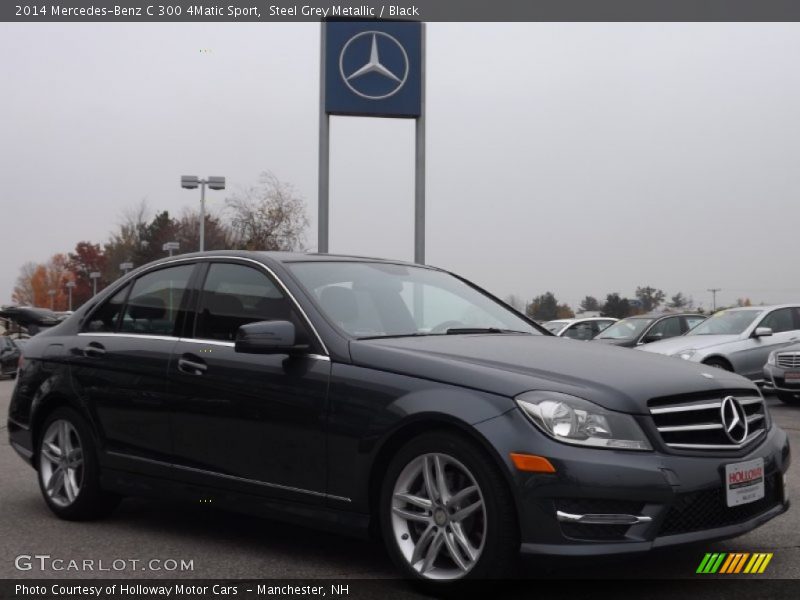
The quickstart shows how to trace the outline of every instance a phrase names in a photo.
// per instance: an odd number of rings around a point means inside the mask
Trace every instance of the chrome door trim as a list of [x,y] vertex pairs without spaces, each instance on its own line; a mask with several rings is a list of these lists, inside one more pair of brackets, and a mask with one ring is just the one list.
[[107,454],[115,457],[140,461],[160,466],[168,467],[190,472],[222,478],[233,481],[263,486],[268,488],[294,492],[329,499],[349,502],[353,501],[349,498],[300,488],[235,476],[217,472],[146,458],[113,451],[107,451]]

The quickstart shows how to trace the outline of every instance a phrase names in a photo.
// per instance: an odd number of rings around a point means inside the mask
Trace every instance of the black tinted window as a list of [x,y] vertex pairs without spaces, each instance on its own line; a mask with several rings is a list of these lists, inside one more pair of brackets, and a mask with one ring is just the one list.
[[655,324],[647,334],[646,337],[649,340],[654,338],[657,339],[664,339],[678,336],[682,334],[680,320],[678,317],[669,317]]
[[118,323],[120,314],[129,289],[131,285],[126,285],[105,302],[96,310],[92,314],[88,323],[84,326],[84,330],[90,332],[113,332],[117,330]]
[[290,302],[270,279],[263,273],[256,269],[241,265],[221,263],[215,263],[210,266],[203,289],[197,318],[196,337],[200,338],[227,341],[234,341],[237,330],[241,325],[256,321],[279,320],[293,320]]
[[171,336],[175,334],[182,299],[187,287],[188,281],[194,267],[192,264],[162,269],[146,274],[136,280],[125,307],[120,330],[124,332]]
[[794,330],[795,326],[791,308],[785,308],[776,310],[767,315],[759,325],[759,327],[767,327],[772,329],[773,333],[779,333]]

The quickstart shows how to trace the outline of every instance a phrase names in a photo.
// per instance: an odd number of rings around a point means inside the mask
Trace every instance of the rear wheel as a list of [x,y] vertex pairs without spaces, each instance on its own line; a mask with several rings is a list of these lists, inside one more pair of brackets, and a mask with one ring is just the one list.
[[779,400],[787,405],[800,406],[800,392],[795,393],[791,392],[777,391],[776,394]]
[[516,562],[519,546],[515,506],[509,490],[497,466],[471,441],[450,433],[441,432],[416,437],[400,450],[390,463],[382,488],[380,514],[383,536],[390,554],[406,576],[432,582],[452,582],[468,578],[500,577],[506,574]]
[[74,409],[64,407],[56,410],[45,419],[38,447],[38,477],[41,491],[48,506],[58,517],[69,520],[89,520],[107,515],[119,503],[119,498],[101,489],[99,481],[99,466],[97,461],[96,448],[88,424]]

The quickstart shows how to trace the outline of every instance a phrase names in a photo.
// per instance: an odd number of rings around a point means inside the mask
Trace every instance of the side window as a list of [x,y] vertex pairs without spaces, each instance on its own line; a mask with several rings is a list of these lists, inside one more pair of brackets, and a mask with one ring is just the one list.
[[671,318],[666,318],[654,325],[647,334],[645,338],[649,341],[652,341],[656,339],[665,339],[681,335],[681,330],[680,319],[677,317],[669,317]]
[[92,313],[90,319],[83,329],[86,332],[116,332],[119,319],[130,285],[125,285],[122,289],[118,291],[102,305]]
[[298,339],[302,338],[302,327],[294,316],[291,303],[271,280],[262,272],[252,267],[226,263],[211,263],[203,288],[198,310],[195,337],[199,338],[226,341],[234,341],[238,327],[254,321],[283,320],[291,320],[297,329]]
[[603,331],[613,324],[616,321],[597,321],[598,331],[598,333]]
[[687,326],[687,330],[691,330],[697,325],[705,320],[705,318],[700,316],[686,316],[685,319]]
[[189,264],[162,269],[146,274],[136,280],[126,304],[120,327],[121,332],[156,335],[173,336],[176,330],[182,300],[194,265]]
[[790,331],[794,329],[794,323],[791,308],[784,308],[773,311],[765,317],[759,325],[759,327],[768,327],[772,329],[773,333],[778,333]]
[[581,340],[590,340],[596,333],[593,329],[593,322],[585,322],[583,323],[579,323],[571,326],[563,335],[572,339]]

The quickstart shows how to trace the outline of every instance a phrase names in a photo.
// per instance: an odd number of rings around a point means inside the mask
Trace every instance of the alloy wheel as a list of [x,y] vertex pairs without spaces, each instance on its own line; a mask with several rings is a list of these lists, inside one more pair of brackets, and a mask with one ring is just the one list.
[[51,423],[45,432],[42,441],[39,462],[40,475],[44,491],[52,502],[59,507],[66,507],[71,505],[79,495],[83,484],[84,466],[83,451],[80,438],[75,427],[66,419],[57,419]]
[[395,483],[392,495],[391,525],[398,548],[409,565],[421,576],[428,579],[458,579],[470,572],[480,558],[486,537],[487,517],[483,495],[474,477],[463,464],[451,456],[440,453],[431,453],[416,457],[402,470]]

